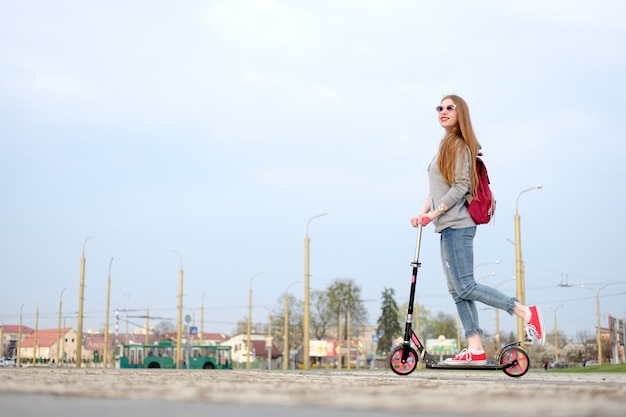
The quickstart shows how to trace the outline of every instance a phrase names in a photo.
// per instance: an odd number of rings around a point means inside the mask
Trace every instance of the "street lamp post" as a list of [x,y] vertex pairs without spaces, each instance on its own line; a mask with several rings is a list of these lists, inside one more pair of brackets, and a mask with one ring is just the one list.
[[104,334],[104,352],[103,363],[104,363],[103,367],[106,368],[108,367],[109,339],[109,319],[110,297],[111,277],[110,275],[111,267],[113,260],[113,256],[110,261],[109,266],[107,284],[106,309],[105,323]]
[[263,271],[256,274],[251,277],[249,282],[248,311],[247,336],[247,344],[246,348],[247,356],[246,369],[249,370],[251,366],[250,356],[252,352],[251,341],[251,330],[252,294],[252,282],[254,278],[264,273],[266,271]]
[[602,366],[603,360],[602,353],[601,330],[601,319],[600,308],[599,295],[600,291],[609,285],[608,283],[597,290],[581,285],[581,288],[587,289],[595,293],[596,297],[596,305],[597,327],[597,334],[596,336],[597,340],[598,360],[598,364]]
[[172,250],[180,259],[179,275],[178,304],[177,332],[177,343],[175,359],[176,361],[176,369],[181,369],[182,367],[181,361],[182,349],[182,319],[183,297],[183,278],[184,274],[183,267],[183,258],[181,254],[175,250]]
[[66,289],[67,288],[63,288],[60,295],[59,307],[58,322],[58,331],[57,335],[56,352],[56,366],[59,367],[60,365],[59,357],[60,353],[60,347],[61,331],[61,327],[62,305],[62,300],[63,294]]
[[266,307],[268,311],[268,324],[266,342],[265,344],[267,353],[267,361],[268,371],[272,370],[271,369],[272,347],[273,347],[272,338],[271,325],[272,327],[272,320],[271,311]]
[[33,357],[32,366],[36,366],[37,349],[38,345],[38,331],[39,311],[39,304],[37,304],[36,316],[35,327],[34,339],[33,350]]
[[321,214],[311,217],[306,224],[305,245],[305,260],[304,265],[305,269],[304,278],[304,312],[303,363],[304,370],[310,370],[310,290],[310,268],[310,241],[308,233],[309,224],[315,219],[326,215],[329,213],[321,213]]
[[22,304],[20,308],[20,316],[18,333],[17,354],[17,362],[16,366],[19,368],[21,365],[21,353],[22,333],[22,312],[24,304]]
[[129,326],[128,313],[128,309],[126,309],[124,310],[125,316],[125,344],[129,344]]
[[201,302],[201,309],[200,316],[201,314],[200,321],[200,345],[204,345],[203,337],[204,333],[204,300],[205,294],[203,291]]
[[84,301],[85,267],[86,260],[85,257],[85,246],[87,242],[92,237],[88,237],[83,243],[83,247],[81,261],[80,277],[79,300],[79,305],[77,329],[76,359],[75,361],[76,365],[76,368],[81,368],[82,362],[82,351],[83,323],[83,307]]
[[[63,363],[65,367],[65,365],[67,361],[67,354],[65,351],[65,338],[62,338],[61,341],[62,345],[61,349],[63,356]],[[66,323],[66,317],[64,314],[63,319],[63,328],[67,328]]]
[[[515,237],[516,261],[516,296],[521,304],[525,305],[525,284],[524,269],[522,257],[520,223],[520,218],[518,209],[520,196],[524,193],[537,189],[541,189],[543,185],[537,185],[537,186],[526,189],[519,193],[516,200],[516,206],[514,219]],[[522,320],[517,320],[517,332],[518,340],[523,341],[525,340],[524,335],[524,328]]]
[[289,288],[294,285],[296,285],[302,281],[297,281],[288,285],[285,293],[284,306],[284,333],[283,340],[284,338],[283,349],[283,370],[288,370],[289,362],[289,325]]
[[149,325],[150,312],[149,307],[151,300],[150,300],[147,305],[146,312],[146,316],[145,335],[144,342],[145,344],[149,344]]
[[557,311],[565,305],[561,304],[553,310],[554,314],[554,336],[555,356],[555,361],[558,361],[559,357],[558,350],[558,341],[557,320]]

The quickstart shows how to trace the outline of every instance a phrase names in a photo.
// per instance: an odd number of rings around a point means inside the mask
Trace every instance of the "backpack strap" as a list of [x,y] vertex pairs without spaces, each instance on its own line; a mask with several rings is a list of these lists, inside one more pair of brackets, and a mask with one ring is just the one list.
[[[465,205],[467,206],[472,202],[473,198],[471,190],[473,188],[472,186],[470,190],[465,196]],[[477,155],[476,158],[477,159],[483,155],[481,151],[479,150]]]

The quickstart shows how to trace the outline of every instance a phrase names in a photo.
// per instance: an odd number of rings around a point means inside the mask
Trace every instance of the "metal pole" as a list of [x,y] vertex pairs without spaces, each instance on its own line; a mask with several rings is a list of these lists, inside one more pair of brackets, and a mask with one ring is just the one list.
[[289,344],[288,340],[289,336],[288,332],[289,326],[288,319],[289,321],[289,315],[288,308],[289,310],[288,299],[288,289],[285,294],[284,301],[284,322],[283,345],[283,370],[288,370],[289,358]]
[[[520,229],[520,217],[516,212],[514,219],[515,241],[516,276],[516,296],[519,302],[523,304],[524,292],[522,261]],[[519,341],[525,341],[523,321],[517,319],[517,337]]]
[[[523,190],[518,195],[516,201],[516,209],[514,218],[515,238],[516,260],[516,297],[522,305],[526,305],[525,300],[525,280],[521,246],[521,240],[520,219],[518,207],[520,197],[523,193],[537,189],[541,189],[542,185],[537,185],[537,186]],[[521,342],[525,342],[524,331],[524,325],[521,320],[517,320],[517,337]]]
[[92,237],[88,237],[83,244],[83,248],[81,260],[80,278],[79,297],[79,309],[78,314],[77,333],[76,356],[75,360],[76,368],[81,368],[82,362],[82,349],[83,327],[83,306],[84,302],[85,268],[86,261],[85,256],[85,246],[87,242]]
[[204,345],[203,341],[204,327],[204,301],[205,293],[203,293],[202,296],[201,306],[200,329],[200,345]]
[[149,343],[149,316],[150,318],[149,306],[150,302],[149,302],[146,309],[146,317],[145,334],[144,343],[147,344]]
[[59,307],[58,322],[57,342],[56,345],[56,366],[59,367],[60,344],[61,334],[61,327],[62,305],[62,300],[63,294],[66,289],[64,287],[60,295]]
[[317,218],[327,215],[329,213],[323,213],[312,217],[308,221],[306,226],[305,243],[305,258],[304,265],[305,269],[304,278],[304,330],[303,357],[303,366],[304,370],[310,370],[310,290],[310,262],[309,258],[310,254],[310,240],[308,234],[308,228],[311,221]]
[[461,350],[461,326],[460,315],[457,314],[457,352],[460,352]]
[[351,307],[352,306],[348,305],[346,315],[346,327],[347,349],[347,369],[351,369],[351,336],[350,315]]
[[17,362],[16,366],[19,368],[21,365],[21,352],[22,332],[22,311],[24,304],[22,304],[20,308],[20,316],[18,334],[18,343],[17,350],[18,348],[17,357]]
[[595,293],[596,303],[597,332],[596,333],[597,344],[598,356],[598,364],[603,364],[602,352],[601,329],[601,319],[600,308],[599,295],[600,291],[609,285],[608,283],[597,290],[592,289],[592,288],[581,285],[581,287],[589,290]]
[[337,347],[338,355],[337,353],[338,366],[340,370],[343,366],[343,355],[342,351],[343,339],[343,331],[342,327],[343,319],[343,305],[340,303],[337,321],[338,325]]
[[495,310],[496,330],[496,338],[497,348],[499,349],[501,345],[500,325],[499,324],[499,310],[497,307]]
[[183,259],[181,254],[175,250],[172,251],[179,256],[180,260],[179,276],[178,295],[178,307],[177,330],[177,340],[175,360],[176,360],[176,369],[181,369],[182,340],[182,319],[183,297]]
[[596,293],[596,304],[597,326],[597,340],[598,356],[598,360],[599,366],[603,364],[602,344],[601,337],[601,323],[600,310],[599,293],[599,289]]
[[[62,348],[61,350],[63,354],[63,362],[65,368],[66,361],[67,355],[66,357],[65,346],[65,337],[63,337],[62,340]],[[67,317],[63,316],[63,327],[64,329],[67,328],[66,323],[66,318]]]
[[559,361],[558,344],[558,339],[557,318],[557,310],[564,306],[561,304],[555,309],[554,310],[554,335],[555,355],[555,361]]
[[104,333],[104,350],[103,367],[108,369],[109,359],[109,331],[110,299],[110,295],[111,279],[110,275],[111,267],[113,260],[113,256],[110,261],[109,268],[107,283],[106,308],[105,324]]
[[116,309],[116,315],[115,334],[115,347],[114,351],[116,355],[119,343],[119,309]]
[[254,278],[264,273],[266,271],[262,271],[252,276],[249,281],[248,307],[248,312],[247,335],[247,347],[246,345],[247,353],[247,357],[246,368],[248,371],[251,367],[250,357],[252,352],[251,339],[251,323],[252,317],[251,319],[252,305],[252,283]]
[[273,343],[272,344],[271,327],[271,314],[268,308],[268,327],[267,331],[268,335],[268,338],[266,342],[266,347],[269,346],[269,350],[268,348],[267,351],[268,371],[271,370],[271,358]]
[[251,345],[251,320],[252,298],[252,279],[251,277],[250,282],[248,296],[248,309],[247,332],[247,339],[246,350],[247,354],[246,365],[246,369],[250,371],[251,365],[251,361],[250,357],[252,352]]
[[34,335],[33,354],[33,360],[32,365],[35,366],[36,362],[37,351],[38,337],[38,325],[39,311],[39,307],[37,303],[36,318],[35,331]]

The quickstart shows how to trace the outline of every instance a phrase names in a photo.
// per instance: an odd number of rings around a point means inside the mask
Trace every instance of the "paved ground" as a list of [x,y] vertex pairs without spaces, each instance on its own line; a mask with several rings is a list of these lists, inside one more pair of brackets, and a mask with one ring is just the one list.
[[432,416],[543,416],[584,416],[623,417],[626,413],[626,374],[563,374],[533,370],[521,378],[512,378],[499,371],[464,371],[418,370],[408,376],[400,377],[389,371],[366,371],[352,372],[330,371],[291,372],[273,371],[201,371],[44,368],[0,368],[0,410],[6,416],[49,415],[65,415],[70,411],[95,417],[103,416],[146,415],[157,417],[181,413],[187,417],[219,413],[231,415],[281,416],[285,415],[314,416],[323,411],[325,416],[390,416],[407,415]]

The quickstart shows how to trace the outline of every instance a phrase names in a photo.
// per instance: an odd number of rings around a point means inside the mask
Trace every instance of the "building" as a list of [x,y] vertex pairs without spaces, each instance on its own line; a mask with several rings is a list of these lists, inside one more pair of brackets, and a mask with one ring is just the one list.
[[19,346],[18,364],[39,364],[74,363],[76,354],[77,342],[77,332],[70,328],[64,328],[58,329],[46,329],[33,331]]
[[247,367],[248,355],[250,355],[251,368],[260,369],[275,369],[282,368],[282,351],[274,344],[272,340],[265,335],[257,334],[251,334],[250,340],[251,346],[247,349],[247,334],[239,334],[219,343],[224,346],[231,346],[231,351],[233,367],[237,366],[241,368]]
[[18,341],[20,337],[22,341],[29,337],[34,331],[31,327],[24,326],[16,325],[0,325],[0,357],[16,358],[17,356]]

